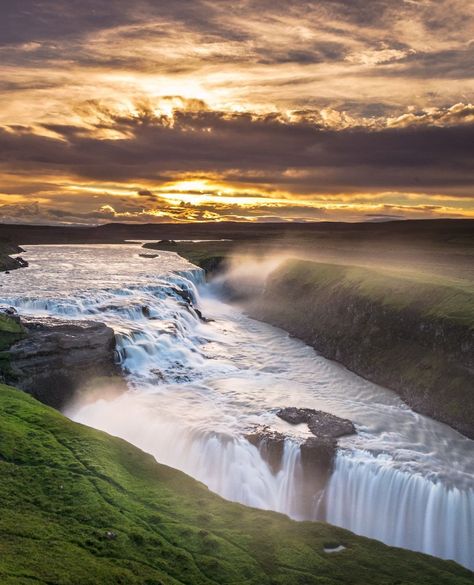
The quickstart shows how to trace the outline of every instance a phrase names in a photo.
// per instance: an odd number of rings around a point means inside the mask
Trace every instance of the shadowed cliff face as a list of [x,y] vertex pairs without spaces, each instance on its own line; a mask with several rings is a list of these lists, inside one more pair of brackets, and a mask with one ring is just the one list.
[[474,337],[472,299],[468,291],[456,290],[363,269],[298,261],[287,262],[270,275],[263,296],[253,305],[252,312],[256,317],[281,327],[310,344],[324,356],[338,361],[367,379],[395,390],[414,409],[448,424],[470,437],[474,438],[474,379],[473,375]]
[[2,377],[9,383],[14,383],[23,390],[31,394],[45,404],[60,409],[66,406],[79,390],[93,387],[101,379],[119,375],[119,369],[114,360],[115,346],[115,338],[113,330],[103,324],[90,321],[72,321],[49,318],[34,318],[30,317],[21,319],[21,331],[10,339],[11,345],[5,356],[5,366]]

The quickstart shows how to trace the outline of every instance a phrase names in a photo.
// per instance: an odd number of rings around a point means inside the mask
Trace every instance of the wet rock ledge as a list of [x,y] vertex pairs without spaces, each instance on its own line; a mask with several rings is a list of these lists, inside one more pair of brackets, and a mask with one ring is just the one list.
[[[350,420],[341,418],[326,412],[305,408],[288,407],[279,410],[275,415],[292,425],[301,424],[306,424],[314,436],[307,439],[300,445],[301,459],[305,476],[313,478],[313,485],[319,485],[323,489],[333,469],[334,460],[338,447],[338,438],[356,433],[355,425]],[[282,466],[286,436],[283,434],[266,427],[256,429],[251,433],[246,435],[247,440],[259,449],[263,459],[267,461],[274,474],[278,472]]]
[[102,323],[90,321],[75,321],[51,318],[18,317],[10,314],[10,319],[18,324],[20,328],[12,344],[2,352],[3,358],[0,376],[6,383],[14,385],[31,394],[43,403],[58,409],[64,408],[73,398],[78,391],[89,386],[99,379],[121,376],[115,357],[115,338],[113,330]]

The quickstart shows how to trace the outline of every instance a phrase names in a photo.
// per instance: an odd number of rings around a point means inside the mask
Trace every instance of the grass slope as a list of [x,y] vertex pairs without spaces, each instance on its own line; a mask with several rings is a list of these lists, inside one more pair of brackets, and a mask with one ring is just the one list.
[[[153,458],[121,440],[71,422],[58,413],[13,388],[0,385],[0,582],[5,585],[187,584],[193,585],[294,584],[382,584],[469,585],[473,574],[454,563],[386,546],[378,542],[358,537],[344,530],[318,523],[296,523],[279,514],[251,509],[225,501],[210,492],[201,484],[179,472],[156,463]],[[322,550],[327,543],[343,544],[348,548],[341,553],[327,554]]]
[[143,245],[143,248],[175,252],[192,263],[202,268],[208,272],[212,272],[218,269],[220,266],[232,252],[235,247],[235,243],[228,241],[190,242],[168,242],[147,243]]
[[452,278],[443,278],[423,273],[417,273],[411,270],[378,269],[298,260],[293,260],[285,263],[278,271],[286,280],[293,280],[300,286],[330,289],[343,288],[398,310],[410,308],[415,309],[420,315],[445,319],[474,328],[474,283]]
[[7,350],[13,343],[21,339],[25,336],[25,330],[22,325],[5,314],[0,312],[0,382],[10,370],[10,358]]

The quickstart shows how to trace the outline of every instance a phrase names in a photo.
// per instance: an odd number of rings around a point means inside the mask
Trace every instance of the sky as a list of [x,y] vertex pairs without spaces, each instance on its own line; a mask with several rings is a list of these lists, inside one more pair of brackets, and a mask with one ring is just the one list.
[[0,0],[0,222],[14,223],[92,225],[110,222],[267,221],[381,221],[393,219],[474,217],[474,4],[472,0],[232,0]]

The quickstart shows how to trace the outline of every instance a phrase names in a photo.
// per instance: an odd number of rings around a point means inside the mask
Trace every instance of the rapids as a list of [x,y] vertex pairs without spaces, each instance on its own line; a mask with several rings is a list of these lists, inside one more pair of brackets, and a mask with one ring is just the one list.
[[[119,360],[128,379],[129,391],[113,398],[96,396],[91,400],[73,405],[66,414],[72,419],[121,437],[154,455],[158,461],[187,472],[227,499],[288,514],[295,519],[321,519],[391,544],[451,559],[474,569],[474,443],[447,426],[411,411],[393,392],[370,383],[319,355],[310,347],[272,326],[252,320],[237,308],[223,302],[212,287],[204,283],[203,272],[172,253],[160,252],[158,258],[140,258],[138,245],[29,246],[27,257],[31,267],[0,276],[0,304],[16,307],[20,313],[102,320],[115,329]],[[307,498],[308,486],[304,486],[298,441],[309,435],[305,428],[292,427],[275,416],[276,410],[286,405],[321,409],[354,420],[359,434],[341,440],[334,471],[322,497]],[[257,450],[245,438],[246,432],[264,424],[287,435],[282,466],[275,475]],[[198,308],[207,319],[202,321],[194,308]]]

